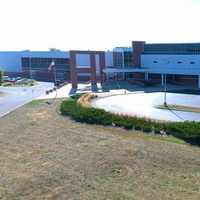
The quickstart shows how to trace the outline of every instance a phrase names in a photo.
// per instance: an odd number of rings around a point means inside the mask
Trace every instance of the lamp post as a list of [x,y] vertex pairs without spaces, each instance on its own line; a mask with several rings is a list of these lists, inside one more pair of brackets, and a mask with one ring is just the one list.
[[114,82],[116,82],[116,75],[118,74],[114,73]]
[[169,62],[164,58],[161,59],[165,61],[165,76],[164,80],[165,78],[164,87],[164,107],[167,107],[166,94],[166,68],[168,63],[169,65]]
[[30,77],[32,81],[32,72],[31,59],[31,55],[29,56],[30,68]]

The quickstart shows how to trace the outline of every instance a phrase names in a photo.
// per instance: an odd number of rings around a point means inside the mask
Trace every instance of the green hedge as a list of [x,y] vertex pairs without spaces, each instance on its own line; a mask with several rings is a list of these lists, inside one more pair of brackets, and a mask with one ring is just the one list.
[[0,85],[2,85],[2,84],[4,80],[3,81],[4,77],[3,79],[4,74],[3,70],[0,69]]
[[192,121],[193,122],[168,122],[166,123],[158,121],[151,121],[150,119],[142,118],[131,116],[114,114],[106,111],[102,109],[94,108],[84,108],[78,105],[76,100],[64,100],[60,106],[60,110],[63,115],[67,115],[71,116],[74,120],[88,123],[93,124],[106,125],[110,125],[118,127],[122,127],[125,129],[134,129],[138,131],[141,131],[149,133],[152,132],[159,134],[163,131],[168,135],[173,135],[173,136],[184,140],[191,143],[200,144],[200,123]]

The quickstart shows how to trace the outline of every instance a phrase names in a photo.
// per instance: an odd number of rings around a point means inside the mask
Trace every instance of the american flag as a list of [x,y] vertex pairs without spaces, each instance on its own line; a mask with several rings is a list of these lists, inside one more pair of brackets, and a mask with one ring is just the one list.
[[55,64],[53,60],[48,68],[49,72],[51,70],[52,66],[56,65]]

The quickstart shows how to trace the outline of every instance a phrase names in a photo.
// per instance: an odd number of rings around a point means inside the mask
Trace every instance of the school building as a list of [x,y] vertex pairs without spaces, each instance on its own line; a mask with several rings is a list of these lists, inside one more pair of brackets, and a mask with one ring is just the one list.
[[[4,74],[11,77],[20,76],[43,81],[54,81],[54,79],[69,81],[72,83],[72,87],[76,88],[79,81],[87,81],[94,85],[98,82],[102,83],[108,81],[127,81],[131,82],[143,80],[163,85],[166,77],[166,82],[171,84],[188,85],[193,85],[200,88],[200,43],[160,43],[150,44],[143,41],[132,41],[131,47],[117,47],[110,51],[83,51],[79,50],[61,51],[17,51],[12,51],[0,52],[0,67],[4,72]],[[50,70],[48,69],[53,60],[55,65]]]

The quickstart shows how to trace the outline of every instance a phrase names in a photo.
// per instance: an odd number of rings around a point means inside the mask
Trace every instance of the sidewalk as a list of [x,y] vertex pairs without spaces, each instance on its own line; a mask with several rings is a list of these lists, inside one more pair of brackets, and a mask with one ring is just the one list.
[[57,98],[62,98],[69,97],[70,95],[78,93],[82,89],[85,87],[85,84],[80,84],[79,83],[78,88],[75,92],[74,88],[73,90],[72,87],[71,83],[68,83],[68,84],[59,89],[58,89],[55,91],[51,92],[48,94],[44,94],[36,99],[52,99],[56,97]]
[[[126,83],[111,83],[97,84],[96,86],[92,86],[89,84],[82,84],[84,83],[79,84],[77,89],[72,88],[72,87],[71,83],[68,83],[68,84],[59,89],[48,94],[44,94],[38,98],[36,99],[45,99],[62,98],[68,97],[71,95],[79,93],[87,93],[92,92],[96,93],[99,97],[103,97],[107,96],[116,95],[128,94],[137,93],[141,93],[160,92],[164,92],[164,86],[158,85],[143,88],[139,86],[133,85]],[[194,87],[185,86],[167,85],[167,92],[175,90],[182,90],[195,89],[199,89]]]

